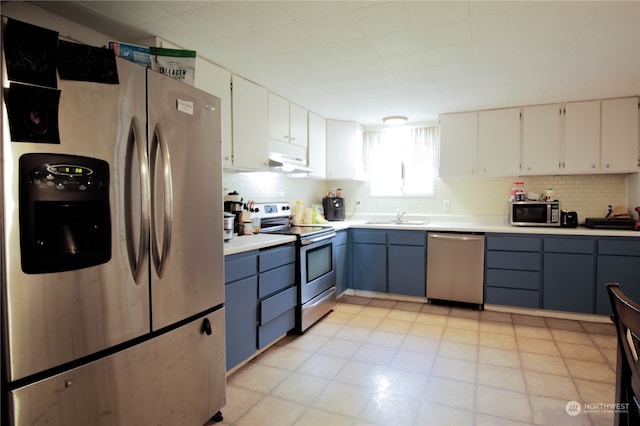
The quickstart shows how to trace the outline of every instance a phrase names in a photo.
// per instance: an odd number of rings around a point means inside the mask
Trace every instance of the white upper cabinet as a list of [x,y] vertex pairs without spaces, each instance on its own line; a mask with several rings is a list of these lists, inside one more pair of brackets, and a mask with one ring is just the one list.
[[326,178],[327,160],[327,143],[326,120],[323,118],[313,113],[309,112],[308,121],[308,148],[309,166],[313,171],[308,175],[311,177],[322,179]]
[[617,172],[638,172],[638,166],[638,97],[627,98],[602,101],[602,128],[601,151],[601,171],[606,173]]
[[271,92],[268,95],[269,138],[277,142],[290,143],[302,147],[306,149],[308,145],[308,137],[307,110]]
[[638,172],[638,97],[620,99],[577,102],[562,104],[525,107],[523,114],[523,161],[522,174],[536,175],[553,174],[618,173]]
[[268,118],[269,138],[281,142],[289,143],[289,101],[269,91],[268,96]]
[[553,104],[555,105],[546,105],[526,107],[523,110],[523,129],[522,162],[521,174],[537,175],[552,174],[558,174],[561,168],[560,151],[560,133],[561,105]]
[[563,109],[564,121],[564,142],[563,146],[561,167],[563,172],[568,173],[593,173],[598,171],[600,163],[600,101],[587,101],[583,102],[566,103]]
[[268,92],[265,88],[234,75],[232,87],[233,141],[233,167],[242,170],[267,170],[268,148]]
[[295,104],[290,103],[290,143],[297,145],[304,148],[308,148],[308,114],[307,110]]
[[477,174],[485,176],[514,176],[520,174],[520,122],[521,112],[520,108],[509,108],[496,110],[480,111],[478,119],[478,159]]
[[463,176],[471,176],[477,174],[478,118],[478,112],[469,112],[465,113],[445,114],[440,116],[440,159],[439,174],[444,177]]
[[327,120],[326,134],[327,152],[327,168],[326,179],[362,180],[364,177],[364,169],[362,160],[363,134],[362,126],[355,122],[332,120]]

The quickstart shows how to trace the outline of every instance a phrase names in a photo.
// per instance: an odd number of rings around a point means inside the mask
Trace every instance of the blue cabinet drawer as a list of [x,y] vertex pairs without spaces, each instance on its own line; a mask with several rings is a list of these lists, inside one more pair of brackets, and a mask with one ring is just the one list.
[[294,244],[286,245],[261,251],[259,257],[259,272],[263,272],[286,264],[295,262],[296,252]]
[[540,308],[539,295],[539,291],[513,289],[507,288],[487,287],[486,294],[486,303],[492,304],[530,308]]
[[388,240],[388,244],[401,245],[426,246],[426,231],[389,231],[387,234]]
[[487,268],[507,269],[516,270],[526,270],[539,271],[541,263],[541,256],[539,253],[527,252],[514,252],[492,251],[487,252],[486,264]]
[[537,237],[515,236],[505,236],[487,235],[486,240],[486,246],[487,250],[523,251],[535,252],[541,250],[541,239]]
[[274,295],[260,302],[260,312],[259,316],[260,320],[260,324],[264,324],[272,320],[276,317],[293,308],[296,306],[297,298],[297,288],[295,286]]
[[296,283],[295,276],[295,263],[291,263],[284,266],[279,267],[260,274],[259,276],[258,297],[262,298],[295,284]]
[[602,239],[598,241],[598,254],[628,256],[640,256],[640,238],[617,238],[615,239]]
[[257,274],[257,251],[256,250],[225,256],[225,283],[229,283]]
[[336,232],[336,236],[333,241],[334,245],[342,245],[347,243],[348,239],[348,233],[345,229],[345,231],[340,231]]
[[277,317],[271,321],[258,327],[258,349],[261,349],[268,345],[295,327],[295,309],[290,309],[290,310]]
[[486,269],[486,286],[520,289],[539,290],[540,286],[540,273],[536,271],[508,270],[502,269]]
[[386,231],[366,230],[358,230],[353,230],[352,237],[352,242],[355,243],[383,244],[386,244]]
[[595,240],[588,238],[544,238],[544,251],[547,252],[567,253],[584,254],[593,254],[595,251]]

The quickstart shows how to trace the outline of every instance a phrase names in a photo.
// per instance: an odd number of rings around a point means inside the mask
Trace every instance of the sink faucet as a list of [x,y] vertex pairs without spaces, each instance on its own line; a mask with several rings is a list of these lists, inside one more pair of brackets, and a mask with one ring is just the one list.
[[395,220],[400,221],[402,221],[402,218],[405,213],[406,215],[406,212],[401,212],[398,208],[397,213],[397,219]]

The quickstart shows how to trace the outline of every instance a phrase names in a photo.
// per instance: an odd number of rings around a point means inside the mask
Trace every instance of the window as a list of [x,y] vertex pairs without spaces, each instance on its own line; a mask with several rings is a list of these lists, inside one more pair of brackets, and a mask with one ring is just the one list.
[[363,152],[365,171],[369,177],[371,196],[401,196],[434,195],[439,133],[437,125],[432,127],[397,127],[381,130],[365,131],[363,135]]

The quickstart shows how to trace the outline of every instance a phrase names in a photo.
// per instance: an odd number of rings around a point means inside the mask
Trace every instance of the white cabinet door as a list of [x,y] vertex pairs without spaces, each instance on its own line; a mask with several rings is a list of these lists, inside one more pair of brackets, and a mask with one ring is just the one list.
[[363,179],[362,146],[362,127],[355,122],[332,120],[327,120],[327,179],[338,179],[359,180]]
[[638,97],[629,98],[608,100],[602,101],[602,128],[601,151],[601,171],[606,173],[621,172],[638,172]]
[[446,114],[440,116],[440,159],[439,174],[444,177],[453,176],[468,176],[475,175],[477,171],[478,112],[470,112],[466,113]]
[[479,111],[478,146],[478,174],[486,176],[517,176],[520,172],[520,108]]
[[249,170],[263,170],[267,169],[268,149],[268,93],[267,89],[234,75],[232,88],[233,140],[233,164],[234,168]]
[[308,146],[308,123],[307,110],[290,102],[289,107],[289,142],[306,149]]
[[289,101],[269,91],[268,96],[268,116],[269,138],[281,142],[289,143]]
[[214,95],[221,99],[222,135],[223,163],[223,167],[230,167],[233,165],[232,158],[233,152],[231,118],[231,76],[230,72],[211,63],[203,60],[199,57],[196,57],[196,67],[198,71],[195,76],[194,86],[198,88]]
[[309,167],[314,171],[309,174],[309,177],[313,177],[323,179],[326,177],[327,157],[327,143],[326,120],[323,118],[313,113],[309,112],[308,125],[308,147]]
[[588,101],[582,102],[567,103],[564,108],[564,143],[562,167],[564,173],[593,173],[598,171],[600,163],[600,101]]
[[561,107],[558,105],[543,105],[539,106],[524,107],[523,111],[523,150],[522,155],[523,163],[521,174],[537,175],[552,174],[557,174],[560,170],[560,136],[561,132],[560,119]]

